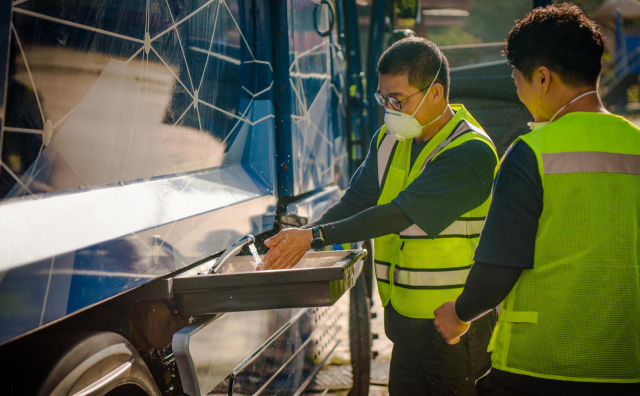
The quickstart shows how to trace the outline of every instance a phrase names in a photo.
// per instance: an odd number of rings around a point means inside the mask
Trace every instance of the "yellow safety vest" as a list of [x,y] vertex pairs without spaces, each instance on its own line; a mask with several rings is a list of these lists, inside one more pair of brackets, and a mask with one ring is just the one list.
[[578,112],[567,114],[558,120],[520,138],[535,153],[543,189],[543,206],[536,237],[533,269],[523,271],[519,280],[502,304],[498,322],[489,346],[493,367],[500,370],[542,378],[567,381],[627,383],[640,382],[640,130],[621,117],[607,114]]
[[[434,318],[434,310],[446,301],[455,300],[461,292],[473,261],[473,256],[490,204],[490,197],[483,204],[463,215],[437,236],[429,236],[415,224],[398,234],[387,235],[375,239],[375,266],[378,288],[383,306],[391,302],[395,310],[405,316],[413,318]],[[382,127],[378,137],[378,174],[381,193],[377,204],[382,205],[390,202],[419,176],[430,162],[445,151],[472,140],[478,140],[486,143],[497,157],[495,147],[489,137],[462,105],[450,105],[457,114],[427,143],[410,170],[410,162],[412,138],[399,143],[385,132],[387,127]]]

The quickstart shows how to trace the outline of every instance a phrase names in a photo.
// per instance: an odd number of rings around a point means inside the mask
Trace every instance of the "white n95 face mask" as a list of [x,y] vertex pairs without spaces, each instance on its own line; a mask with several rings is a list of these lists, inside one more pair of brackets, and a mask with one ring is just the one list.
[[384,121],[388,131],[393,138],[399,141],[402,141],[420,136],[423,128],[435,122],[443,116],[449,106],[446,107],[442,114],[425,125],[421,125],[414,116],[423,103],[428,93],[438,77],[442,63],[441,61],[439,69],[429,87],[424,95],[422,100],[412,115],[411,115],[387,108],[386,106],[385,111]]
[[596,94],[597,92],[595,89],[594,91],[590,91],[582,94],[573,99],[565,105],[560,108],[556,112],[548,122],[528,122],[527,124],[531,131],[533,131],[541,128],[552,122],[559,113],[571,104],[581,98],[588,95],[592,94]]

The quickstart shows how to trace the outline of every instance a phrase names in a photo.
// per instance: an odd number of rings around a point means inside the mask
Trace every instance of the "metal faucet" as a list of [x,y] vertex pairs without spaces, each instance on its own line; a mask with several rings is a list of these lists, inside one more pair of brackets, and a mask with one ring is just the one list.
[[247,234],[224,251],[221,256],[217,260],[215,265],[210,269],[209,274],[214,274],[218,272],[218,270],[222,268],[222,266],[232,258],[238,255],[244,246],[255,243],[255,239],[253,235]]

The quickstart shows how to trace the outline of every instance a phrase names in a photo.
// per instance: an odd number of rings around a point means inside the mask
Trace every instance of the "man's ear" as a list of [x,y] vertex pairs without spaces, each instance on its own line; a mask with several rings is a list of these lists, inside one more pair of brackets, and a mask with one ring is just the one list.
[[541,93],[546,94],[550,87],[552,77],[552,73],[547,67],[543,66],[539,66],[534,73],[534,77],[538,83]]
[[435,83],[432,87],[430,92],[433,96],[432,95],[433,101],[433,105],[436,105],[443,98],[444,94],[444,87],[439,83]]

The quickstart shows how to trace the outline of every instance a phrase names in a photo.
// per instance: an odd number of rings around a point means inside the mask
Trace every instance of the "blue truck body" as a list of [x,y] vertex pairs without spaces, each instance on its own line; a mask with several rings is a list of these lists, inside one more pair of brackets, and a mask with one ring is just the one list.
[[[366,120],[359,60],[361,34],[355,1],[301,0],[148,0],[122,1],[66,0],[19,0],[0,4],[0,117],[0,384],[14,394],[129,394],[131,386],[147,395],[258,394],[300,395],[336,350],[351,354],[354,396],[368,394],[370,348],[369,299],[371,291],[362,279],[364,251],[323,254],[335,267],[305,270],[278,289],[279,277],[205,275],[221,253],[249,233],[260,241],[283,227],[307,224],[338,200],[368,146],[368,136],[359,130]],[[348,315],[334,303],[349,291],[352,296]],[[202,292],[196,284],[212,277],[218,285]],[[224,309],[204,308],[212,303]]]
[[[302,302],[272,304],[274,309],[265,309],[265,301],[251,301],[222,314],[213,312],[186,317],[173,299],[173,279],[199,271],[247,233],[262,239],[284,226],[309,223],[339,198],[364,150],[349,142],[347,113],[357,119],[351,129],[359,133],[363,94],[358,64],[347,62],[360,56],[357,45],[348,54],[345,30],[349,20],[359,42],[354,1],[300,0],[207,0],[63,1],[19,0],[0,5],[0,245],[0,382],[19,394],[75,394],[80,382],[117,395],[133,383],[147,394],[300,394],[349,330],[338,322],[344,312],[331,308],[313,308]],[[336,301],[351,287],[362,270],[362,254],[340,261],[345,268],[343,280],[332,283],[328,301]],[[63,363],[89,353],[103,356],[99,379],[90,368],[79,379],[71,379],[74,366],[87,366],[88,362]],[[171,330],[161,347],[147,348],[148,322],[156,321],[150,332]],[[366,308],[359,331],[369,340],[368,301],[360,294],[360,305]],[[367,376],[360,387],[367,389],[370,341],[366,341],[361,354]],[[67,379],[51,379],[52,374],[68,372]],[[117,360],[104,351],[120,349]],[[106,343],[115,344],[103,350],[90,349]],[[76,388],[59,389],[77,380]]]
[[0,28],[9,46],[7,64],[2,142],[0,254],[0,344],[218,253],[245,234],[261,235],[274,227],[278,198],[314,193],[330,185],[345,186],[348,177],[345,56],[335,15],[311,0],[271,2],[247,0],[98,2],[66,1],[54,6],[35,0],[16,4]]

